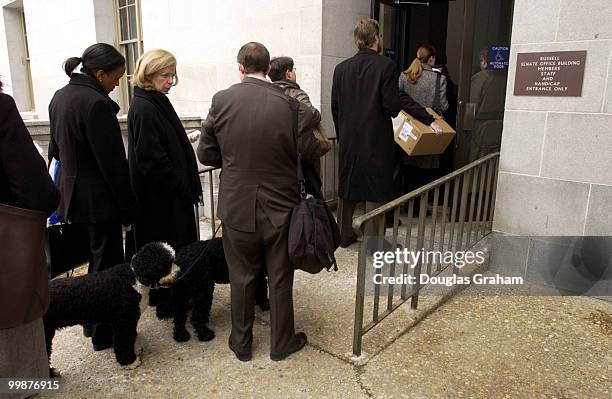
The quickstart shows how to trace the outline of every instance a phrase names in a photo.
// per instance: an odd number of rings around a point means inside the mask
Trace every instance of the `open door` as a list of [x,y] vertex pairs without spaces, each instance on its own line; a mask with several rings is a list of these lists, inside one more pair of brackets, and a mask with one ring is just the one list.
[[491,152],[498,151],[501,139],[502,126],[514,0],[372,0],[372,17],[380,21],[383,43],[383,54],[394,60],[399,71],[405,70],[413,60],[420,45],[426,43],[434,46],[445,61],[449,79],[455,84],[449,95],[451,109],[447,116],[448,122],[456,128],[457,132],[455,143],[445,156],[447,165],[446,172],[460,167]]

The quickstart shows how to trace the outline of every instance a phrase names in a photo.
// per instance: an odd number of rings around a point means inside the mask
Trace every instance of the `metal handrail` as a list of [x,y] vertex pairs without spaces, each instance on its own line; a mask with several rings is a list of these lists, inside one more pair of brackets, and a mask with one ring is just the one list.
[[[210,189],[209,191],[211,222],[211,231],[215,232],[216,226],[215,208],[214,191],[214,182],[213,171],[222,169],[219,167],[205,166],[197,171],[200,176],[206,174],[207,174],[209,178],[209,185]],[[200,239],[199,226],[199,214],[197,211],[196,214],[198,235],[198,239]],[[202,205],[204,202],[202,199]]]
[[352,225],[353,229],[356,234],[361,234],[361,229],[365,222],[373,218],[389,211],[411,199],[415,198],[429,191],[433,188],[439,187],[446,182],[462,175],[467,171],[494,158],[499,157],[499,152],[497,152],[486,156],[477,160],[438,179],[416,189],[386,204],[354,219]]
[[[414,268],[415,283],[409,293],[406,284],[402,285],[398,301],[392,286],[389,287],[386,310],[380,313],[380,285],[374,285],[374,295],[372,319],[367,325],[363,326],[366,277],[366,260],[368,248],[365,237],[366,225],[378,219],[377,241],[380,246],[385,238],[385,215],[392,213],[393,218],[392,247],[398,245],[399,224],[402,207],[408,205],[405,243],[407,247],[412,247],[413,233],[413,213],[415,201],[419,200],[419,214],[416,218],[418,224],[415,249],[435,250],[436,230],[441,187],[443,188],[440,242],[437,247],[441,253],[447,243],[447,250],[463,250],[491,232],[496,192],[499,151],[475,161],[447,175],[408,193],[382,206],[354,219],[352,226],[357,235],[364,238],[360,243],[358,258],[353,345],[353,355],[357,357],[361,355],[362,337],[410,298],[412,308],[417,308],[419,293],[422,288],[418,277],[424,272],[431,276],[439,274],[451,265],[429,261],[424,265],[421,257]],[[433,201],[429,239],[426,241],[427,208],[429,196],[433,191]],[[395,263],[390,266],[389,276],[395,275]],[[408,274],[407,265],[404,264],[403,274]],[[457,274],[458,268],[453,264],[453,273]],[[447,242],[447,224],[450,224]],[[472,231],[475,223],[477,227]]]

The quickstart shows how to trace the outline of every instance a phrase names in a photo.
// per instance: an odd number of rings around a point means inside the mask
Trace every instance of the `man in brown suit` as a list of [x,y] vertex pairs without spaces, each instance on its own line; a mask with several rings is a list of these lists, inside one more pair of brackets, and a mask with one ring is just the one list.
[[[252,42],[243,46],[237,56],[241,82],[215,94],[207,117],[197,151],[198,158],[203,164],[222,167],[219,197],[218,213],[223,222],[223,243],[230,274],[232,330],[229,340],[230,348],[241,362],[251,360],[252,331],[254,316],[254,298],[256,279],[264,266],[267,271],[270,293],[271,346],[270,353],[271,360],[281,360],[304,347],[307,341],[305,333],[295,333],[292,293],[293,269],[289,263],[287,242],[290,211],[298,202],[297,177],[297,149],[292,127],[292,113],[288,97],[265,77],[269,70],[270,58],[268,51],[262,44]],[[321,153],[321,145],[310,129],[320,122],[308,107],[300,103],[297,142],[304,159],[317,159]]]

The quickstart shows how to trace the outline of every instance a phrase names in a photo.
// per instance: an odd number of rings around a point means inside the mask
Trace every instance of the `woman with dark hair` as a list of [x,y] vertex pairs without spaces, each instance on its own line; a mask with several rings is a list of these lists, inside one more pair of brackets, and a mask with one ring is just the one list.
[[[122,230],[121,225],[131,224],[136,203],[130,184],[129,171],[119,124],[116,115],[120,108],[108,95],[118,84],[125,71],[125,59],[113,46],[103,43],[97,43],[87,48],[81,57],[72,57],[65,61],[64,68],[70,80],[66,86],[56,92],[49,106],[51,139],[49,146],[49,157],[60,161],[58,184],[62,199],[57,212],[68,222],[82,224],[89,234],[90,252],[89,273],[101,271],[124,261]],[[112,332],[109,326],[85,326],[85,336],[92,335],[94,350],[106,349],[112,345]],[[80,73],[75,70],[81,64]]]
[[0,378],[17,378],[22,379],[49,378],[42,317],[48,307],[48,283],[44,250],[45,218],[55,210],[59,201],[59,194],[47,171],[44,160],[38,152],[12,98],[2,92],[2,82],[0,82],[0,240],[0,319]]

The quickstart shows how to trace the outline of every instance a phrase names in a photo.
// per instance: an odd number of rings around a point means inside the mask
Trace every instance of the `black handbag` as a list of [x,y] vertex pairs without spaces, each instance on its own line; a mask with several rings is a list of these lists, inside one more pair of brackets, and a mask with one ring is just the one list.
[[48,244],[45,249],[47,255],[48,273],[49,279],[71,270],[84,263],[89,262],[90,251],[89,234],[85,224],[60,223],[47,227],[48,239]]
[[297,179],[299,195],[299,203],[292,211],[289,229],[288,250],[290,261],[294,268],[313,274],[319,273],[323,269],[337,271],[337,265],[334,253],[340,244],[340,235],[338,227],[333,215],[323,200],[307,195],[302,163],[302,155],[298,147],[297,132],[299,103],[295,99],[290,98],[293,122],[293,135],[297,150]]

